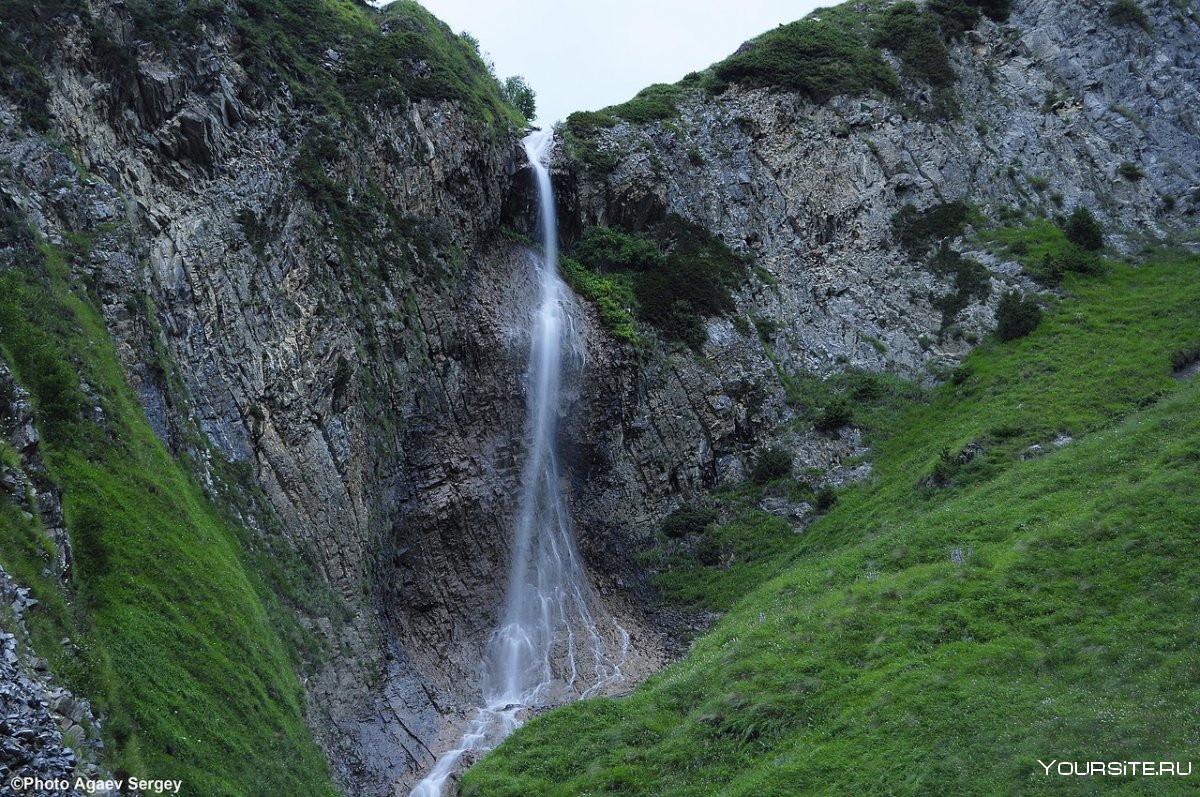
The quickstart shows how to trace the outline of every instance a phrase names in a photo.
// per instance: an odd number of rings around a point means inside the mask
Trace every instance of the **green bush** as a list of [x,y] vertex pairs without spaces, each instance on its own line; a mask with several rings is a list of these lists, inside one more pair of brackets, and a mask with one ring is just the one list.
[[996,333],[999,340],[1007,342],[1026,336],[1038,327],[1042,319],[1042,311],[1035,298],[1023,296],[1019,291],[1008,291],[1001,298],[996,311],[997,324]]
[[943,296],[937,298],[934,303],[942,312],[942,329],[948,327],[960,311],[967,307],[973,299],[986,299],[990,293],[991,287],[989,272],[977,260],[962,257],[960,253],[950,249],[947,242],[943,241],[938,251],[930,262],[929,268],[934,273],[952,282],[953,290]]
[[683,507],[674,511],[664,519],[661,528],[662,533],[669,538],[679,538],[705,533],[716,521],[718,516],[716,511],[705,508]]
[[559,267],[564,280],[576,293],[590,301],[596,308],[602,324],[616,339],[636,347],[643,343],[637,331],[633,315],[637,302],[627,281],[620,275],[597,275],[572,258],[560,257]]
[[634,290],[643,320],[658,327],[665,337],[686,343],[694,349],[703,344],[705,337],[703,318],[728,314],[735,309],[732,290],[743,282],[747,273],[747,260],[734,252],[706,229],[673,214],[656,226],[652,232],[661,249],[667,253],[663,264],[654,270],[634,274]]
[[729,545],[721,536],[714,534],[707,534],[701,538],[695,552],[697,560],[702,566],[713,567],[718,566],[729,552]]
[[1187,368],[1200,360],[1200,343],[1196,343],[1191,345],[1180,348],[1171,354],[1171,364],[1172,370],[1176,373],[1182,372]]
[[926,6],[927,12],[935,16],[943,35],[953,38],[975,27],[981,15],[1000,21],[1006,20],[1010,12],[1010,0],[929,0]]
[[836,396],[830,400],[822,410],[814,422],[814,427],[823,432],[832,432],[851,424],[853,420],[853,413],[849,403],[843,396]]
[[1063,231],[1069,241],[1085,251],[1098,251],[1104,247],[1104,233],[1103,228],[1088,208],[1082,206],[1075,209],[1063,225]]
[[639,319],[653,326],[665,339],[683,343],[698,350],[707,339],[704,318],[731,313],[735,308],[732,290],[745,279],[748,263],[703,228],[676,216],[671,216],[653,227],[652,236],[599,227],[588,228],[570,252],[582,274],[572,274],[568,266],[566,272],[574,288],[589,281],[584,275],[591,275],[591,283],[584,286],[590,298],[596,299],[599,275],[609,275],[631,293],[632,299],[624,306],[633,310]]
[[899,93],[899,84],[894,73],[877,50],[867,47],[860,33],[826,19],[805,19],[776,28],[751,41],[738,52],[714,66],[714,77],[721,82],[734,82],[749,86],[794,90],[819,103],[838,95],[861,95],[877,90],[892,94]]
[[569,115],[562,126],[565,131],[582,136],[592,135],[599,128],[611,128],[617,124],[618,120],[610,114],[602,111],[579,111]]
[[1150,23],[1145,11],[1136,0],[1115,0],[1108,8],[1108,17],[1115,23],[1128,26],[1137,26],[1148,32],[1151,30]]
[[642,124],[679,117],[677,101],[682,91],[678,86],[667,84],[654,84],[639,91],[635,97],[624,103],[605,108],[602,113],[636,124]]
[[836,505],[838,498],[836,491],[832,488],[826,486],[817,493],[814,506],[817,511],[822,513],[827,512]]
[[954,83],[955,75],[949,59],[949,52],[939,33],[937,19],[933,15],[922,13],[914,2],[902,2],[886,10],[872,41],[873,46],[886,48],[897,54],[904,65],[906,72],[935,86],[948,86]]
[[1044,255],[1040,264],[1030,272],[1041,280],[1057,283],[1068,273],[1075,273],[1095,275],[1103,272],[1103,263],[1097,255],[1072,244],[1068,244]]
[[644,236],[626,233],[613,227],[587,227],[581,239],[572,249],[572,255],[588,268],[598,273],[618,270],[647,271],[660,267],[665,258],[654,241]]
[[1146,173],[1137,165],[1130,161],[1124,161],[1117,167],[1117,174],[1128,181],[1135,182],[1144,178]]
[[910,256],[918,257],[926,253],[932,244],[959,235],[971,218],[972,208],[960,199],[919,210],[911,204],[907,204],[896,213],[892,220],[894,237],[897,243],[908,251]]
[[767,449],[760,454],[750,474],[750,479],[754,484],[761,485],[790,476],[792,472],[792,456],[790,452],[777,446]]

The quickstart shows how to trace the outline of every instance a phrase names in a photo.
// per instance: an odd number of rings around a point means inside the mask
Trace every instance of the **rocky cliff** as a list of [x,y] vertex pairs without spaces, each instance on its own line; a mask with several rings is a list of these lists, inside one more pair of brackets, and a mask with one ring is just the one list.
[[[776,87],[721,86],[718,93],[698,87],[698,79],[679,84],[659,120],[627,122],[647,114],[633,103],[615,107],[601,124],[582,119],[588,149],[603,156],[603,169],[568,151],[560,159],[570,191],[561,199],[579,229],[595,223],[643,227],[668,214],[678,214],[718,232],[733,247],[749,254],[766,273],[744,290],[738,308],[773,322],[772,348],[786,368],[830,372],[850,366],[919,374],[931,364],[956,362],[990,326],[1000,287],[1021,282],[1015,267],[981,251],[973,253],[991,272],[991,289],[945,318],[935,299],[954,289],[898,244],[892,221],[906,204],[920,209],[960,199],[976,204],[989,221],[1026,213],[1052,216],[1083,205],[1103,219],[1123,249],[1165,239],[1200,213],[1200,179],[1195,160],[1198,80],[1195,58],[1198,12],[1187,3],[1145,2],[1141,25],[1114,19],[1107,3],[1014,2],[1006,21],[983,18],[948,48],[955,78],[946,97],[924,80],[907,81],[900,96],[839,96],[822,102]],[[872,4],[846,4],[837,11],[868,15]],[[884,53],[903,75],[905,65],[887,49]]]
[[[256,537],[277,529],[313,584],[333,589],[330,603],[288,606],[322,649],[303,666],[307,719],[345,792],[382,795],[407,784],[452,736],[475,696],[476,663],[498,606],[523,442],[523,371],[534,292],[521,233],[532,222],[528,183],[517,145],[521,122],[497,95],[471,48],[410,3],[380,13],[352,4],[246,1],[173,12],[152,2],[59,3],[34,12],[5,41],[41,70],[45,93],[10,90],[0,105],[0,186],[7,217],[64,256],[70,290],[96,307],[152,431],[212,500],[248,495],[234,519]],[[555,173],[567,243],[595,224],[641,231],[674,214],[711,231],[753,264],[731,315],[709,318],[700,352],[655,342],[636,349],[609,334],[595,307],[580,301],[586,364],[564,414],[570,498],[583,551],[612,610],[632,627],[643,673],[660,663],[669,644],[645,609],[648,587],[633,558],[667,512],[722,481],[739,479],[758,447],[792,416],[781,375],[858,367],[932,378],[990,330],[1002,286],[1032,287],[1016,266],[957,237],[952,246],[986,266],[988,285],[949,316],[938,301],[954,287],[895,242],[894,217],[909,203],[918,209],[965,198],[987,215],[1091,207],[1128,248],[1186,226],[1200,205],[1197,158],[1197,11],[1166,0],[1146,4],[1146,26],[1114,23],[1103,5],[1023,0],[1006,21],[984,19],[950,44],[957,112],[938,115],[930,86],[906,78],[899,95],[812,97],[768,87],[679,88],[662,119],[614,122],[588,131],[584,145],[606,156],[602,168],[580,161],[577,139],[562,149]],[[852,428],[828,433],[788,431],[795,458],[833,484],[855,475],[840,463],[863,452]],[[54,578],[69,596],[92,564],[47,522],[61,561]],[[305,13],[326,21],[337,34],[315,39]]]

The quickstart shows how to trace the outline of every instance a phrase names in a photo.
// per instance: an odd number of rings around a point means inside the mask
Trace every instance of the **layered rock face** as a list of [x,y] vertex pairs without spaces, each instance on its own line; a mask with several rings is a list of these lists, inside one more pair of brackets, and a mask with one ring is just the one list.
[[[775,322],[774,351],[787,370],[809,369],[827,373],[851,366],[920,375],[929,363],[953,365],[990,326],[995,302],[1004,285],[1022,286],[1015,267],[982,252],[973,253],[993,274],[989,299],[973,300],[944,331],[940,312],[929,299],[952,289],[893,243],[893,217],[906,203],[921,208],[961,198],[978,205],[993,220],[1011,208],[1054,215],[1085,205],[1119,234],[1118,246],[1134,247],[1141,236],[1160,240],[1200,212],[1200,176],[1195,155],[1200,85],[1195,48],[1200,21],[1194,9],[1166,0],[1146,4],[1147,28],[1110,20],[1107,3],[1029,2],[1016,2],[1006,24],[984,19],[951,49],[958,114],[930,120],[930,89],[908,83],[906,100],[840,97],[819,106],[786,92],[734,87],[713,98],[697,88],[680,96],[678,118],[647,124],[622,123],[597,132],[596,147],[617,163],[607,175],[578,169],[564,156],[559,160],[574,190],[560,200],[578,228],[593,224],[643,225],[672,212],[717,231],[731,247],[749,253],[770,277],[753,282],[741,295],[742,309]],[[1145,176],[1122,177],[1123,163],[1137,166]]]
[[[307,551],[349,608],[349,619],[303,618],[330,642],[327,662],[307,679],[311,723],[348,793],[387,794],[404,787],[452,737],[476,696],[477,662],[501,601],[526,421],[523,376],[535,291],[526,250],[500,233],[532,222],[517,130],[484,129],[453,99],[361,107],[364,123],[356,127],[307,110],[278,79],[246,73],[231,29],[217,26],[195,45],[170,56],[142,45],[131,73],[101,76],[87,32],[78,24],[65,34],[50,76],[54,139],[22,130],[13,107],[1,105],[0,156],[10,164],[0,183],[6,199],[53,243],[86,232],[91,247],[76,276],[92,290],[155,432],[208,483],[218,478],[214,458],[247,464],[295,546]],[[893,245],[891,219],[899,208],[966,197],[992,212],[1009,205],[1088,205],[1113,225],[1163,235],[1199,208],[1197,20],[1165,0],[1149,5],[1152,32],[1110,25],[1102,6],[1026,0],[1005,26],[985,22],[954,50],[962,117],[923,122],[898,101],[840,98],[818,107],[789,94],[733,88],[718,97],[688,96],[673,124],[616,125],[600,143],[620,156],[611,175],[578,172],[561,157],[556,174],[565,233],[599,222],[637,225],[672,212],[706,226],[762,269],[738,294],[739,312],[776,321],[771,353],[726,319],[710,319],[703,357],[658,347],[637,354],[609,338],[590,306],[578,305],[586,362],[563,414],[564,465],[580,546],[611,609],[633,632],[643,672],[662,662],[665,643],[643,611],[648,591],[632,559],[666,512],[723,480],[738,478],[754,450],[788,416],[777,369],[831,372],[851,365],[921,375],[929,363],[953,363],[992,323],[992,299],[972,304],[955,319],[962,335],[945,335],[929,296],[947,288]],[[859,449],[851,432],[794,442],[804,462],[832,472]],[[1008,282],[1021,285],[1013,265],[979,256],[993,272],[992,298]],[[98,3],[93,11],[118,33],[126,23],[121,3]],[[1115,173],[1124,160],[1141,163],[1146,178],[1130,182]],[[321,67],[336,72],[342,56],[334,45]],[[348,223],[330,208],[367,208]]]

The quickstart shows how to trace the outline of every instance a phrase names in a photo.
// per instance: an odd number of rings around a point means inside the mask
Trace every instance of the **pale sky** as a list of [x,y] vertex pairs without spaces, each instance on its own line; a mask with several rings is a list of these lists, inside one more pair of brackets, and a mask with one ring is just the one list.
[[481,49],[493,59],[499,78],[521,73],[536,92],[539,123],[550,124],[577,110],[593,110],[625,101],[650,83],[673,83],[689,72],[700,70],[732,53],[743,42],[778,25],[801,18],[819,6],[836,5],[839,0],[595,0],[586,3],[571,0],[419,0],[423,5],[457,32],[468,31],[480,41]]

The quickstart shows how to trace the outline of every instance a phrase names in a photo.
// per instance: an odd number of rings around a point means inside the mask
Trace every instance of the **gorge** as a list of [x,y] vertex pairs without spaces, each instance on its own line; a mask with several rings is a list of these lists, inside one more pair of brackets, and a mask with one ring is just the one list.
[[1035,759],[1183,760],[1197,728],[1183,698],[1195,685],[1195,413],[1197,214],[1200,209],[1200,8],[1183,0],[849,2],[762,34],[722,61],[610,108],[575,113],[554,131],[531,132],[473,43],[410,1],[379,9],[351,0],[5,0],[0,38],[0,523],[0,722],[2,774],[179,779],[189,795],[965,793],[1054,793]]

